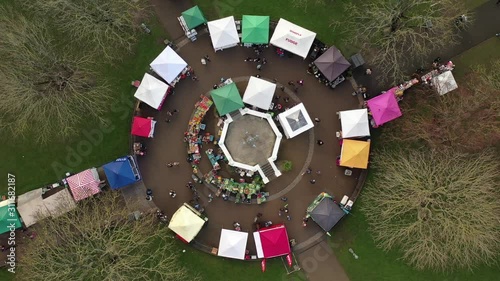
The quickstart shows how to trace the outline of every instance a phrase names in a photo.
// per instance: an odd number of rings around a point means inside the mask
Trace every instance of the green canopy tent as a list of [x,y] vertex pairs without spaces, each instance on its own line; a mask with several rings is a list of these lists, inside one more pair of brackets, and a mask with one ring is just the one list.
[[20,218],[16,208],[14,204],[10,204],[13,200],[7,200],[0,202],[0,234],[7,232],[11,230],[13,225],[14,230],[15,229],[19,228],[22,226]]
[[244,106],[242,99],[238,90],[235,83],[232,83],[225,86],[211,91],[211,96],[214,102],[218,112],[220,116],[230,113],[240,108],[243,108]]
[[241,40],[243,43],[262,44],[269,44],[269,32],[270,20],[269,16],[261,16],[247,15],[243,15],[242,22],[242,35]]
[[190,30],[195,28],[200,25],[201,25],[208,22],[198,6],[195,6],[185,11],[181,14],[185,21],[187,26]]

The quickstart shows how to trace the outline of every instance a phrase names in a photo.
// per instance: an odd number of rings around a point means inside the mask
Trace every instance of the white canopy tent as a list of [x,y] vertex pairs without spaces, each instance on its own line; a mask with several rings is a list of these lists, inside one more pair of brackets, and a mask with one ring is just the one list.
[[449,92],[458,88],[458,86],[451,71],[448,70],[435,77],[432,78],[432,82],[434,85],[439,95],[443,95]]
[[276,84],[267,81],[262,79],[251,76],[243,97],[243,102],[257,107],[266,110],[270,108],[276,87]]
[[169,45],[151,62],[150,66],[154,71],[168,83],[171,84],[182,72],[187,66],[187,64]]
[[367,109],[355,109],[357,110],[340,111],[339,116],[341,121],[342,135],[343,138],[361,137],[370,136],[368,113]]
[[222,229],[221,232],[220,241],[218,251],[218,256],[244,260],[245,256],[246,249],[248,236],[248,233],[244,232],[224,229]]
[[288,51],[304,58],[306,58],[312,45],[316,35],[316,33],[301,27],[281,18],[278,23],[270,40],[270,44]]
[[57,217],[77,207],[74,200],[68,190],[69,189],[64,189],[44,199],[42,197],[42,189],[40,188],[26,193],[19,196],[17,206],[18,211],[23,220],[24,224],[28,227],[47,217]]
[[314,127],[314,123],[312,121],[303,104],[303,102],[293,107],[278,115],[278,119],[288,139],[296,136]]
[[207,24],[214,49],[216,51],[236,46],[240,41],[238,33],[236,27],[235,21],[233,16],[228,17],[208,22]]
[[161,81],[153,76],[147,73],[145,73],[140,85],[137,90],[134,96],[138,99],[155,109],[160,110],[166,97],[169,86],[165,83]]

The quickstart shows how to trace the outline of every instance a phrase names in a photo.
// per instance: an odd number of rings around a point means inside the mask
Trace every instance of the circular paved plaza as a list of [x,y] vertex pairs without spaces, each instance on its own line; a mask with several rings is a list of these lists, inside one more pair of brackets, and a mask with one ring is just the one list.
[[[196,102],[200,100],[200,95],[208,95],[213,85],[219,82],[221,78],[232,78],[241,93],[244,93],[249,77],[259,74],[261,78],[271,81],[275,78],[279,84],[285,85],[285,90],[276,89],[274,102],[282,103],[286,108],[303,102],[311,118],[320,118],[321,122],[315,124],[314,128],[292,139],[283,138],[280,145],[277,162],[288,160],[293,163],[293,169],[265,185],[264,190],[270,193],[269,200],[261,205],[253,204],[236,204],[232,201],[225,201],[216,196],[212,202],[208,202],[208,194],[214,193],[202,184],[196,184],[208,222],[197,236],[196,241],[210,247],[218,247],[221,228],[233,229],[233,222],[240,222],[243,231],[254,232],[253,220],[257,213],[263,213],[262,220],[285,224],[290,237],[301,243],[324,232],[311,220],[305,228],[301,224],[307,207],[320,192],[327,192],[339,200],[345,195],[351,195],[357,183],[359,171],[355,171],[351,177],[343,175],[345,168],[336,166],[335,161],[340,152],[340,145],[335,133],[341,129],[336,111],[357,109],[359,105],[358,99],[352,96],[353,89],[350,83],[346,81],[333,90],[321,84],[312,76],[306,73],[310,60],[294,56],[290,58],[277,56],[272,47],[264,50],[260,57],[267,58],[267,62],[260,71],[256,69],[256,63],[244,62],[246,57],[256,57],[252,48],[236,47],[214,53],[208,34],[203,34],[194,42],[190,42],[177,51],[193,68],[200,81],[194,81],[187,79],[181,80],[176,86],[174,95],[169,96],[160,112],[144,106],[142,112],[143,116],[154,116],[158,121],[153,139],[145,140],[148,154],[139,158],[139,165],[146,187],[154,190],[154,203],[170,217],[183,203],[192,200],[192,191],[184,185],[191,180],[192,171],[191,164],[185,160],[187,156],[186,144],[183,139]],[[238,157],[244,158],[248,161],[257,163],[269,152],[262,148],[267,146],[272,132],[259,125],[260,120],[249,117],[239,121],[252,123],[259,131],[245,130],[245,126],[238,125],[228,137],[226,143],[230,150],[240,153]],[[217,135],[217,120],[213,105],[202,122],[206,124],[206,132]],[[213,144],[204,144],[200,152],[202,156],[199,168],[204,175],[213,167],[205,155],[205,150],[219,148]],[[285,203],[279,199],[286,195],[291,221],[277,214]],[[302,79],[304,83],[295,95],[287,86],[288,82]],[[250,234],[248,244],[251,254],[255,254],[254,237]],[[222,163],[221,176],[230,178],[229,167]],[[168,123],[164,121],[167,117],[166,111],[179,110]],[[208,54],[211,60],[207,65],[202,65],[199,59]],[[178,167],[167,167],[167,163],[176,161],[182,164]],[[174,190],[178,193],[174,199],[169,196],[169,190]],[[303,174],[309,166],[314,171],[310,174]],[[263,155],[257,155],[254,151],[257,146]],[[320,146],[316,144],[316,140],[322,140],[325,144]],[[315,185],[310,183],[310,179],[316,179]],[[322,174],[315,174],[319,169]]]

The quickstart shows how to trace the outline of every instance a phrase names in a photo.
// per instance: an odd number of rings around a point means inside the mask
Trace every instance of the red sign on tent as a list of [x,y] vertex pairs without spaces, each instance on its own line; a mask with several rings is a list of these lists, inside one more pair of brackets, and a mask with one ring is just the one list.
[[266,270],[266,259],[263,259],[261,262],[261,268],[262,272],[265,272]]
[[290,266],[288,267],[292,267],[292,259],[291,254],[288,254],[286,257],[288,265]]
[[131,133],[136,136],[144,137],[148,138],[152,138],[154,134],[155,124],[157,123],[153,119],[147,118],[138,117],[134,117],[132,125],[132,131]]

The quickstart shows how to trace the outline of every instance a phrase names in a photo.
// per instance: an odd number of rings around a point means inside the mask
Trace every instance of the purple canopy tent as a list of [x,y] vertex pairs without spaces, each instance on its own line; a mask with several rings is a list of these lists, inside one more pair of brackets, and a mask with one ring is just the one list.
[[341,53],[336,47],[332,46],[324,53],[318,58],[313,62],[321,72],[329,81],[333,81],[341,75],[344,71],[348,69],[351,65],[344,57]]
[[402,116],[400,109],[393,90],[391,89],[385,93],[375,97],[367,101],[367,105],[370,110],[373,117],[374,121],[377,126],[380,126],[401,116]]

